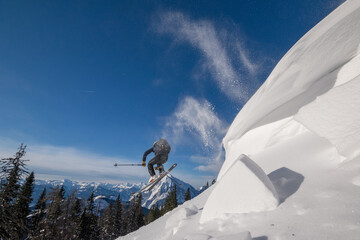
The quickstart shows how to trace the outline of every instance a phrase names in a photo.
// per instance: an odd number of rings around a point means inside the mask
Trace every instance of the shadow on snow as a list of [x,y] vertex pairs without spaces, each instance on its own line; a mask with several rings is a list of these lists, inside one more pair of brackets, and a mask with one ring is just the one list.
[[286,199],[292,195],[297,191],[304,180],[304,176],[300,174],[285,167],[283,167],[271,172],[268,176],[269,178],[272,182],[278,194],[280,203],[283,203]]

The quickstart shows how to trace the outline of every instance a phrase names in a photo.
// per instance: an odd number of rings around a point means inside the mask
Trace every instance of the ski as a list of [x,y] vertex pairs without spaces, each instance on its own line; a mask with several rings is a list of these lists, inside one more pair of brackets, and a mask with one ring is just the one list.
[[145,186],[135,193],[134,193],[130,199],[131,200],[139,194],[145,191],[149,191],[163,178],[172,170],[178,165],[176,163],[172,165],[168,170],[163,173],[157,178],[153,181],[154,182],[149,183]]
[[149,191],[163,178],[172,170],[178,165],[176,163],[174,164],[166,171],[157,178],[151,183],[153,184],[148,187],[150,188],[145,189],[145,191]]

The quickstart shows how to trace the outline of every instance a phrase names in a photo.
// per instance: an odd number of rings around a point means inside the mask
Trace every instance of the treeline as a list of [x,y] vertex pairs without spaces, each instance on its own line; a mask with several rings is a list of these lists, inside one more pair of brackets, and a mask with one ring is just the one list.
[[[25,153],[26,145],[20,145],[19,149],[13,158],[0,159],[1,168],[0,183],[0,239],[113,239],[128,234],[155,220],[178,206],[176,191],[176,185],[166,200],[164,206],[153,206],[145,216],[141,205],[142,199],[141,195],[127,204],[122,203],[120,196],[105,209],[101,209],[100,206],[95,204],[94,193],[86,200],[80,199],[76,197],[76,192],[72,192],[66,199],[64,188],[59,186],[48,193],[45,188],[34,206],[30,209],[35,178],[33,172],[29,173],[25,164],[27,160],[23,160]],[[185,200],[191,199],[189,188],[185,195]]]

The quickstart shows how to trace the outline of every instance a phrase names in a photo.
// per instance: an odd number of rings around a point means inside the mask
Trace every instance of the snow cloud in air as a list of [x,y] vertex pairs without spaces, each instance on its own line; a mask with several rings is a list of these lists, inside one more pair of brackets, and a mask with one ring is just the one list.
[[[193,47],[199,50],[204,57],[205,63],[205,67],[209,72],[216,83],[221,92],[234,102],[245,103],[253,91],[251,86],[248,82],[256,73],[259,67],[249,56],[243,44],[242,44],[230,34],[219,34],[212,23],[207,20],[193,20],[181,13],[177,12],[168,12],[160,15],[160,19],[156,21],[155,28],[157,32],[164,34],[169,34],[173,37],[175,41],[188,43]],[[237,69],[239,65],[242,69]]]
[[198,100],[192,97],[188,96],[183,99],[180,102],[174,113],[167,119],[166,125],[163,131],[163,136],[176,144],[181,144],[188,134],[199,141],[204,149],[208,150],[211,156],[206,158],[207,160],[202,161],[201,164],[212,167],[207,167],[203,166],[199,167],[199,170],[209,170],[214,171],[219,169],[219,155],[221,151],[221,141],[228,127],[227,123],[219,118],[215,112],[215,110],[211,103],[206,100]]

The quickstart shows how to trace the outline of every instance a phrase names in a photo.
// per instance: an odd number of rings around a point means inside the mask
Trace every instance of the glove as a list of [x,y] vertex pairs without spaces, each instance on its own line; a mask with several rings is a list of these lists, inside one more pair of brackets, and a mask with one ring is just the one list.
[[145,167],[146,166],[146,162],[144,161],[142,161],[142,166]]

